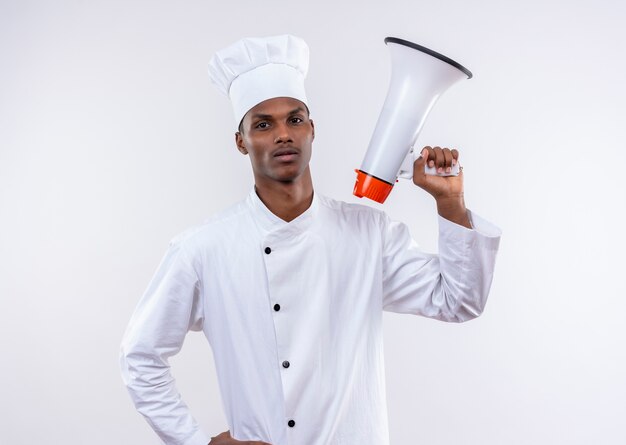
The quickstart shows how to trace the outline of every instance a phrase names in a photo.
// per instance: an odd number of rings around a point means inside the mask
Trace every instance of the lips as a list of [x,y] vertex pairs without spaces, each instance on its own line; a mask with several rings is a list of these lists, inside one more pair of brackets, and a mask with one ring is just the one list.
[[299,154],[298,150],[291,148],[284,148],[286,149],[281,149],[276,151],[273,156],[276,157],[295,155]]
[[295,149],[291,148],[283,148],[285,149],[280,149],[276,151],[273,155],[274,159],[280,162],[289,163],[295,161],[299,155],[299,151]]

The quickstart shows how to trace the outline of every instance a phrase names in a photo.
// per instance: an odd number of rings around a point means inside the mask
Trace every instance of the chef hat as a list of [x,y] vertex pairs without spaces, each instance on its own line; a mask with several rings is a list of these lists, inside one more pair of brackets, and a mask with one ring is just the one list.
[[259,38],[245,38],[228,47],[217,52],[209,61],[209,77],[219,90],[230,98],[234,111],[237,126],[249,110],[265,100],[278,97],[291,97],[307,103],[304,86],[304,79],[308,71],[309,51],[307,44],[300,38],[288,35]]

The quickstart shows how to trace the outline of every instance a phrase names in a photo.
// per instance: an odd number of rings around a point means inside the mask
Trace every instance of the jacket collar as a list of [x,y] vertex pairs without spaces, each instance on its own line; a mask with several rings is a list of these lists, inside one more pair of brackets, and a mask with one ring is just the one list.
[[317,213],[319,205],[317,194],[314,191],[312,202],[308,209],[296,218],[289,222],[285,221],[274,214],[268,209],[258,196],[253,186],[247,200],[247,203],[251,210],[254,218],[263,234],[263,236],[276,231],[285,234],[285,232],[295,234],[308,229],[312,222],[314,217]]

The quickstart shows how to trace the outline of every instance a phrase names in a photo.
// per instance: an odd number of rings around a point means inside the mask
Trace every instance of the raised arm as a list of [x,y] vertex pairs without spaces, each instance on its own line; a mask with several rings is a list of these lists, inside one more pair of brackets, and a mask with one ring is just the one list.
[[421,251],[411,237],[406,225],[388,220],[384,222],[383,265],[384,309],[388,311],[417,314],[445,321],[460,322],[475,318],[483,311],[492,281],[496,255],[499,245],[500,229],[466,209],[463,194],[463,172],[458,176],[443,177],[424,175],[424,163],[440,168],[444,171],[458,161],[458,152],[454,150],[426,147],[414,166],[414,183],[432,195],[436,199],[439,216],[439,255],[429,254]]

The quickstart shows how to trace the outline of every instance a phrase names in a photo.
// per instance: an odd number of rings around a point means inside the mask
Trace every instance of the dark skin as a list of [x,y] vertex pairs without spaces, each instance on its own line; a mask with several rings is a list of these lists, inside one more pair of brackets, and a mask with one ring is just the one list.
[[211,438],[209,445],[239,445],[243,444],[250,445],[272,445],[265,442],[257,441],[238,441],[232,438],[230,434],[230,430],[225,432],[221,433],[217,436]]
[[[314,124],[305,105],[297,99],[282,97],[267,100],[257,105],[247,112],[243,119],[235,138],[237,148],[242,154],[250,156],[255,182],[256,193],[270,211],[285,221],[292,221],[308,209],[313,199],[313,187],[309,164],[315,132]],[[448,220],[468,228],[471,227],[464,201],[463,188],[463,175],[444,177],[424,174],[424,165],[427,161],[430,167],[437,167],[437,172],[449,172],[458,161],[459,153],[454,149],[427,146],[423,149],[420,156],[414,163],[413,182],[435,198],[439,215]],[[226,431],[211,439],[210,445],[235,445],[239,444],[260,445],[272,445],[258,441],[237,441]]]
[[441,176],[427,175],[424,171],[424,164],[428,162],[429,167],[436,167],[439,173],[450,172],[451,168],[458,162],[459,152],[455,149],[427,146],[422,150],[421,155],[414,163],[413,183],[432,195],[435,200],[438,213],[443,218],[467,228],[472,228],[464,201],[463,174],[462,169],[457,176]]
[[252,166],[257,194],[270,211],[285,221],[291,221],[304,212],[310,206],[313,196],[313,187],[309,165],[315,133],[313,121],[309,117],[308,110],[302,102],[291,98],[275,98],[263,102],[254,107],[244,116],[240,131],[235,134],[235,139],[238,150],[245,155],[249,155]]

